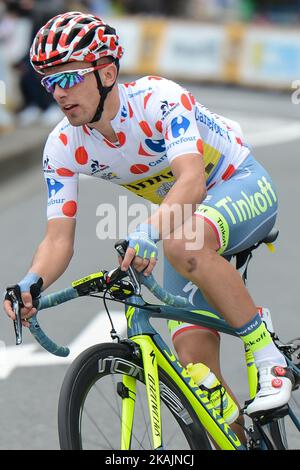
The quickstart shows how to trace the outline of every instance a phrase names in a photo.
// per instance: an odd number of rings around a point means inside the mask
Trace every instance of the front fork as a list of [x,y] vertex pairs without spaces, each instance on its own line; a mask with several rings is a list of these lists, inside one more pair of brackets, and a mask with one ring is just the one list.
[[121,429],[121,450],[130,450],[131,443],[133,424],[135,407],[136,391],[136,378],[128,375],[123,375],[123,379],[122,386],[120,392],[118,392],[122,399],[122,406]]
[[[149,336],[138,336],[133,340],[140,348],[142,358],[149,411],[153,448],[158,450],[163,448],[162,437],[161,412],[158,367],[153,345]],[[129,450],[130,448],[134,417],[136,390],[136,380],[133,376],[123,375],[123,393],[118,393],[122,398],[121,442],[121,450]]]

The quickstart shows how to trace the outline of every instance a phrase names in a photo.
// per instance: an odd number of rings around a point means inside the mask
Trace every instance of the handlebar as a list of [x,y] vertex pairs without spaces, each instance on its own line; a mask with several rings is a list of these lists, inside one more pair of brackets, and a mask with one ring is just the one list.
[[[45,349],[49,352],[53,354],[61,357],[65,357],[69,355],[70,351],[68,347],[59,346],[48,337],[44,332],[40,326],[37,320],[37,315],[35,315],[28,320],[30,324],[29,330],[39,344]],[[34,301],[33,306],[39,311],[56,306],[63,303],[71,300],[80,296],[75,288],[66,288],[56,293],[50,294]]]
[[[152,274],[146,277],[141,273],[138,273],[130,266],[127,273],[134,288],[134,295],[140,295],[142,284],[159,300],[166,304],[179,308],[189,308],[193,307],[186,298],[179,296],[175,296],[161,287],[154,278]],[[27,320],[30,324],[29,329],[31,333],[39,344],[47,351],[57,356],[64,357],[68,356],[70,352],[68,347],[58,345],[47,336],[38,323],[36,314]],[[39,311],[53,307],[79,297],[80,293],[76,288],[70,287],[57,292],[43,296],[33,301],[33,306]],[[120,241],[116,243],[115,248],[121,256],[124,256],[126,250],[125,241]],[[124,277],[124,273],[118,267],[113,272],[114,282],[118,280],[117,275],[119,272],[121,277]],[[17,344],[21,344],[22,340],[22,324],[18,336]]]

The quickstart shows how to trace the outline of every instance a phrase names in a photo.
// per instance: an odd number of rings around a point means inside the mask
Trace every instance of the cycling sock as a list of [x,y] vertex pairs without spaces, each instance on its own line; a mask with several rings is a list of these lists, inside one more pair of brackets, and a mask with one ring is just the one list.
[[269,332],[260,317],[258,313],[251,320],[235,331],[244,342],[247,347],[252,351],[257,368],[264,363],[274,363],[274,365],[286,366],[287,365],[284,357],[277,348],[274,343]]

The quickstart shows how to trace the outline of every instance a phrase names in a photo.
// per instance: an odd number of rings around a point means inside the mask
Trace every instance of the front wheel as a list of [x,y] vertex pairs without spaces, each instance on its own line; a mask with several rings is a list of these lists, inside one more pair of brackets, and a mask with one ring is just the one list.
[[[124,375],[137,378],[135,409],[131,443],[131,449],[141,450],[152,448],[151,430],[144,379],[144,372],[141,359],[136,356],[129,345],[123,344],[108,343],[93,346],[80,354],[70,367],[65,377],[60,393],[58,413],[58,422],[59,436],[61,449],[69,450],[82,449],[120,449],[121,436],[122,400],[120,390],[122,386]],[[185,397],[163,370],[159,369],[161,401],[163,442],[165,449],[212,449],[204,429]]]

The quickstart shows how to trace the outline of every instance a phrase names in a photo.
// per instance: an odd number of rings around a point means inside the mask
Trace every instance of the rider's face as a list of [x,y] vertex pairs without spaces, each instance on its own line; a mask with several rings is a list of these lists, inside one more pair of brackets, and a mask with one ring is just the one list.
[[[69,121],[72,126],[80,126],[89,123],[92,119],[96,111],[99,101],[99,91],[98,91],[96,78],[93,72],[84,75],[84,80],[73,87],[64,89],[57,85],[55,87],[53,94],[54,98]],[[46,75],[66,71],[84,69],[92,67],[91,63],[85,62],[73,62],[54,67],[46,71]]]

